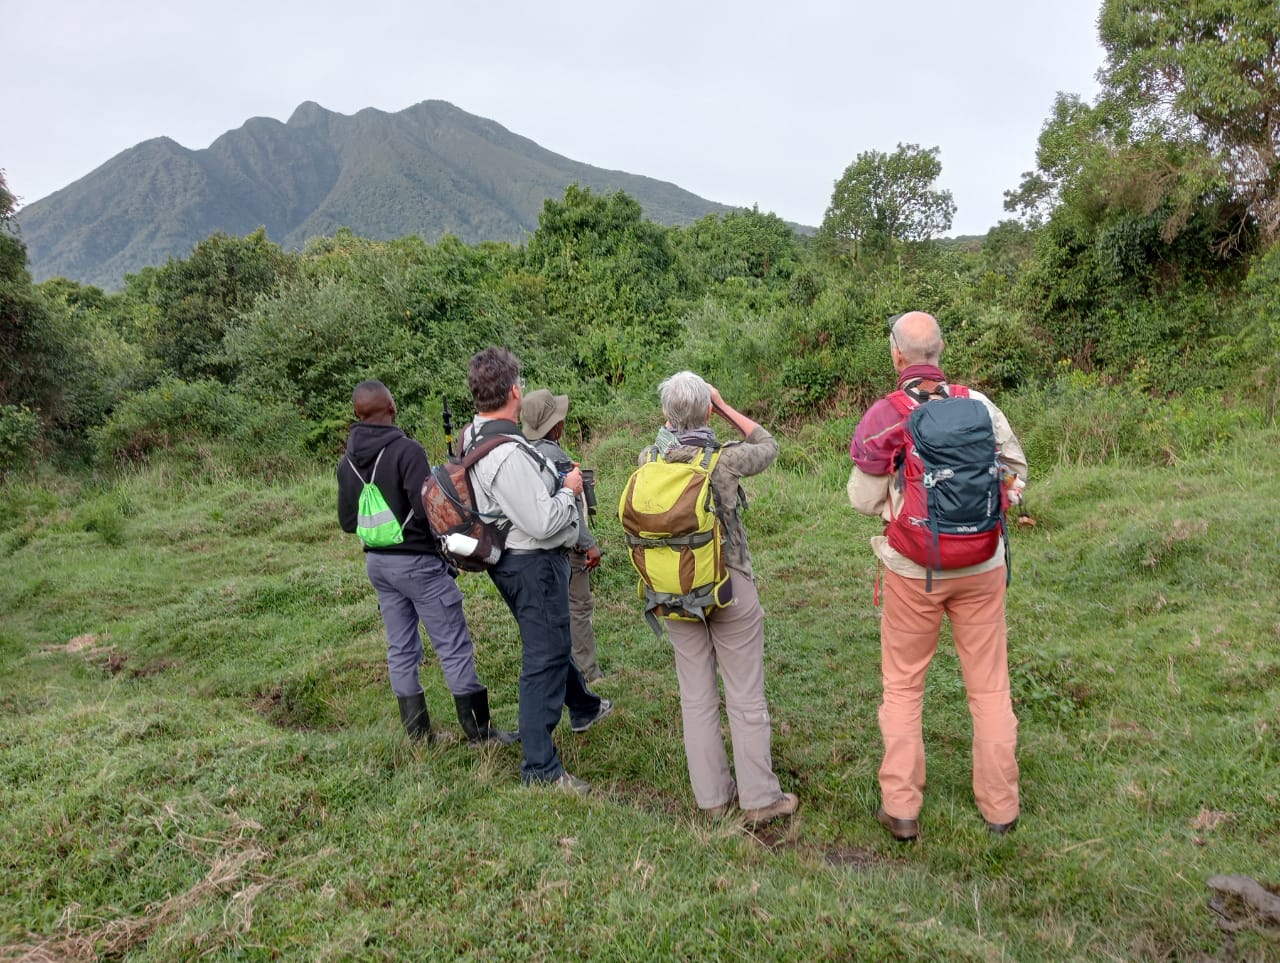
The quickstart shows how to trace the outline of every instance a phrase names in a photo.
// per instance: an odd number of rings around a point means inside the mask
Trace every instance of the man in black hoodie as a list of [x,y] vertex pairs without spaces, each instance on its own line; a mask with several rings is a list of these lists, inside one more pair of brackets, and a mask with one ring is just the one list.
[[381,381],[362,381],[352,393],[356,422],[350,432],[345,455],[337,466],[339,523],[345,532],[357,531],[360,496],[367,482],[376,485],[400,528],[402,541],[379,547],[365,546],[366,572],[376,591],[387,640],[390,683],[399,703],[401,720],[410,739],[432,738],[430,720],[417,669],[424,653],[419,624],[424,625],[454,700],[461,725],[470,742],[513,743],[519,734],[492,728],[486,687],[478,680],[473,645],[463,612],[463,596],[429,532],[421,497],[422,484],[431,469],[424,448],[394,425],[397,409],[390,391]]

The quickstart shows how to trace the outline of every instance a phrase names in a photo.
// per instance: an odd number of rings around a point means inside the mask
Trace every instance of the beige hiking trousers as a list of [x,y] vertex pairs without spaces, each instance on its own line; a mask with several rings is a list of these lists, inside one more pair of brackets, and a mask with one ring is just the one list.
[[[674,648],[676,672],[680,691],[685,751],[693,793],[699,808],[710,809],[732,801],[736,790],[741,809],[763,808],[780,800],[782,793],[771,762],[771,723],[764,692],[764,615],[753,578],[735,569],[730,569],[735,601],[729,606],[713,610],[706,623],[664,620]],[[733,771],[727,758],[721,726],[717,669],[721,678],[733,752]]]

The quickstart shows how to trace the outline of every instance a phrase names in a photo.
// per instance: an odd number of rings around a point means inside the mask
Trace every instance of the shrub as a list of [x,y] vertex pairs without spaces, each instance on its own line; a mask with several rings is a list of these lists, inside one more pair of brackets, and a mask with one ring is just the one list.
[[126,516],[136,511],[123,494],[112,492],[88,500],[77,507],[75,513],[75,521],[83,531],[96,533],[106,545],[115,547],[123,544],[126,525]]
[[1105,383],[1100,375],[1083,373],[1062,362],[1062,372],[1048,385],[1010,397],[1002,406],[1024,446],[1033,472],[1046,470],[1055,465],[1097,465],[1115,462],[1140,465],[1172,465],[1199,454],[1220,450],[1259,419],[1256,410],[1228,406],[1214,393],[1200,388],[1172,398],[1155,399],[1140,378],[1116,384]]
[[295,412],[285,406],[256,403],[214,381],[186,382],[170,378],[153,388],[133,396],[122,403],[104,426],[93,433],[98,460],[103,464],[141,463],[157,452],[172,452],[181,457],[215,458],[231,466],[271,474],[294,467],[301,459],[303,427]]
[[24,405],[0,404],[0,475],[28,466],[33,461],[40,434],[40,421],[37,415]]
[[1237,373],[1236,378],[1252,395],[1248,403],[1261,405],[1268,422],[1274,423],[1277,413],[1276,383],[1280,381],[1280,244],[1276,244],[1255,260],[1241,290],[1242,296],[1235,309],[1234,316],[1236,334],[1222,339],[1218,345],[1217,359]]
[[1014,389],[1024,385],[1039,382],[1052,375],[1051,356],[1042,333],[1033,328],[1017,313],[1002,308],[991,308],[947,338],[944,368],[955,381],[972,383],[976,387],[997,391]]

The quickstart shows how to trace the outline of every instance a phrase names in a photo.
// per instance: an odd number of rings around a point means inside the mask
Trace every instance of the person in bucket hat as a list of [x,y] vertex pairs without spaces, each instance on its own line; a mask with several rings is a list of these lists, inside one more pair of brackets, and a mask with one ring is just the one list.
[[[570,557],[571,573],[569,585],[569,595],[573,659],[589,684],[604,677],[598,663],[595,635],[592,620],[594,604],[589,573],[601,563],[601,551],[588,526],[590,512],[586,510],[586,498],[578,498],[578,537]],[[521,424],[526,438],[562,473],[569,472],[575,464],[561,446],[569,402],[569,395],[554,395],[545,388],[532,391],[524,398],[521,408]],[[584,495],[588,483],[584,474]]]

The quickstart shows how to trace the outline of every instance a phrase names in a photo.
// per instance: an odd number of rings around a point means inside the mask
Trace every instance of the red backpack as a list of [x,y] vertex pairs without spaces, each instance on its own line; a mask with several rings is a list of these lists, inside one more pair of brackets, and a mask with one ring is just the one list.
[[895,484],[903,494],[903,507],[886,527],[888,542],[896,551],[926,568],[926,591],[932,591],[932,571],[969,567],[990,560],[1003,538],[1008,562],[1004,494],[992,419],[984,403],[970,396],[967,386],[950,385],[945,395],[940,394],[920,403],[902,389],[886,396],[903,417],[904,444],[894,456]]

